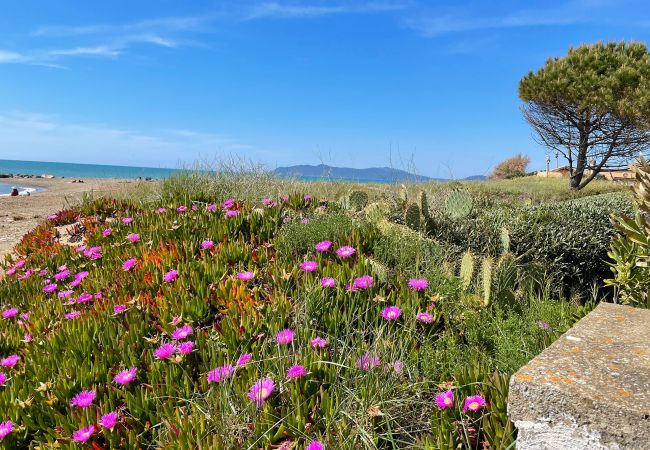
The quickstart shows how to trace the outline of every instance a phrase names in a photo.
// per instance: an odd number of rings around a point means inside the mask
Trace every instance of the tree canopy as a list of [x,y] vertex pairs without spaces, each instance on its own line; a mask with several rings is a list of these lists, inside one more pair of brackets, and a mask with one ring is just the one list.
[[650,53],[643,43],[603,42],[570,49],[565,57],[559,58],[549,58],[542,68],[523,77],[519,85],[519,96],[524,101],[523,112],[526,119],[534,129],[540,142],[549,148],[559,152],[568,160],[570,171],[570,188],[580,189],[593,179],[602,168],[624,167],[650,143]]
[[518,154],[501,162],[495,166],[489,178],[494,179],[509,179],[519,177],[526,175],[526,171],[527,167],[530,162],[530,158],[526,155]]

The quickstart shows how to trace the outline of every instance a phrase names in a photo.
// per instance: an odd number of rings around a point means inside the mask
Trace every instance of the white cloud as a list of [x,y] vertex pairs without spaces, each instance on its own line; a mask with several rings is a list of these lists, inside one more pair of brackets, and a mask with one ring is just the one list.
[[65,49],[48,51],[47,54],[54,57],[63,56],[98,56],[114,58],[118,57],[122,53],[117,48],[106,46],[97,46],[93,47],[78,47],[69,49]]
[[290,18],[322,16],[340,14],[356,14],[388,12],[403,9],[404,5],[400,3],[382,2],[373,2],[329,5],[310,5],[298,3],[290,3],[267,2],[258,5],[253,8],[247,18],[248,20],[267,18]]
[[0,63],[13,63],[22,62],[25,60],[25,56],[19,53],[10,51],[6,51],[0,50]]

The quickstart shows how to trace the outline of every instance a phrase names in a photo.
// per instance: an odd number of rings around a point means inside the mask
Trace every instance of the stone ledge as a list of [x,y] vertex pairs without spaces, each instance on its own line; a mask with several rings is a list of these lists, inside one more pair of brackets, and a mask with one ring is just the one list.
[[508,414],[519,430],[517,448],[522,450],[565,449],[650,449],[650,311],[606,303],[602,303],[542,353],[522,368],[511,377],[508,404]]

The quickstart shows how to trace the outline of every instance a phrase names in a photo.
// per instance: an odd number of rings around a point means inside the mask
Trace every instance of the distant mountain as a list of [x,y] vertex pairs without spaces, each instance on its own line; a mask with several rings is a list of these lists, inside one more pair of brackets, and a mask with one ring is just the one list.
[[[402,170],[388,167],[359,169],[340,167],[335,167],[323,164],[318,165],[299,165],[284,167],[278,167],[273,171],[277,176],[310,179],[323,179],[370,182],[438,181],[449,181],[449,180],[418,175]],[[483,179],[486,177],[480,176],[467,177],[467,180]]]

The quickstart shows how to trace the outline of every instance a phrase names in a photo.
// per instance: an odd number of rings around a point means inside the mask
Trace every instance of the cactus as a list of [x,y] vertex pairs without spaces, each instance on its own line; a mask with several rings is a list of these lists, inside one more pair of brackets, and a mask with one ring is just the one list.
[[510,235],[508,230],[505,226],[501,228],[500,237],[502,248],[502,253],[506,253],[510,252]]
[[350,207],[356,211],[360,211],[367,206],[369,200],[369,196],[366,192],[359,190],[355,190],[350,193],[349,199],[349,203]]
[[461,261],[460,272],[460,277],[462,281],[462,284],[465,290],[469,289],[472,280],[474,269],[474,257],[469,249],[463,256]]
[[490,257],[484,259],[482,266],[482,273],[483,301],[485,306],[489,306],[491,299],[492,276],[493,262],[492,258],[488,258]]
[[409,202],[408,201],[408,191],[405,185],[403,184],[402,183],[400,190],[400,199],[405,203]]
[[385,283],[388,281],[389,269],[383,264],[376,260],[372,258],[366,258],[366,262],[368,263],[371,268],[373,273],[377,278],[379,282]]
[[420,206],[423,217],[428,221],[431,217],[431,212],[429,208],[429,202],[427,194],[425,191],[421,191],[420,196],[420,201],[421,205]]
[[419,207],[415,204],[410,204],[406,209],[404,217],[405,222],[407,226],[414,230],[419,231],[421,223],[420,212]]
[[473,206],[473,199],[471,195],[468,191],[461,189],[456,189],[449,193],[446,202],[447,214],[453,219],[459,219],[467,216],[471,213]]

